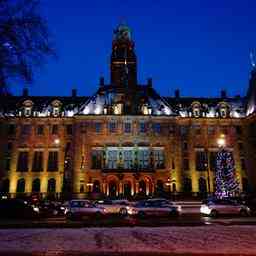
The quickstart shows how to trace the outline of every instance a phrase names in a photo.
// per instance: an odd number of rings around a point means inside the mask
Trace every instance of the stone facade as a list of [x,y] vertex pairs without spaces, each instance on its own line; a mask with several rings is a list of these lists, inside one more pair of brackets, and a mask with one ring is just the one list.
[[77,197],[93,196],[130,197],[140,195],[153,195],[174,194],[195,195],[215,191],[215,159],[218,148],[217,140],[221,136],[225,137],[225,147],[232,152],[235,162],[236,176],[239,182],[241,192],[253,191],[256,183],[254,168],[256,161],[255,113],[253,109],[249,114],[251,98],[255,93],[255,78],[252,73],[248,95],[244,97],[228,97],[223,90],[219,98],[197,98],[181,97],[177,90],[174,97],[161,97],[153,88],[151,78],[146,85],[137,85],[137,75],[136,58],[129,28],[121,24],[115,32],[111,58],[111,83],[107,86],[101,77],[99,87],[95,95],[88,97],[77,96],[74,89],[71,97],[47,97],[29,96],[25,89],[22,96],[4,96],[1,100],[1,113],[0,122],[1,128],[0,155],[1,193],[9,193],[14,196],[24,194],[58,195],[64,194]]

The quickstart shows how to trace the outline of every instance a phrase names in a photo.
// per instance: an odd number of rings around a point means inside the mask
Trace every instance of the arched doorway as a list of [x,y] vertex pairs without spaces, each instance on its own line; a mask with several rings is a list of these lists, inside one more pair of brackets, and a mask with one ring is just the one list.
[[157,196],[163,196],[164,192],[164,184],[162,180],[157,180],[156,185],[156,191],[155,191]]
[[117,196],[117,183],[113,180],[112,179],[109,183],[109,195],[112,199],[113,198]]
[[143,195],[146,195],[146,182],[143,180],[142,179],[139,183],[139,193]]
[[100,182],[97,180],[96,179],[93,183],[93,187],[92,192],[95,193],[100,193],[101,192],[100,189]]
[[52,178],[48,180],[47,192],[50,193],[55,193],[56,191],[56,180],[53,178]]
[[37,178],[33,180],[32,185],[32,192],[35,193],[39,193],[40,191],[40,180],[41,179]]
[[199,192],[201,195],[207,193],[207,189],[206,180],[204,178],[200,177],[198,183],[199,188]]
[[131,186],[132,188],[131,183],[130,181],[125,181],[124,184],[124,188],[123,192],[125,197],[130,197],[131,195]]
[[19,193],[24,193],[25,191],[25,180],[26,179],[22,178],[18,180],[17,185],[16,192]]

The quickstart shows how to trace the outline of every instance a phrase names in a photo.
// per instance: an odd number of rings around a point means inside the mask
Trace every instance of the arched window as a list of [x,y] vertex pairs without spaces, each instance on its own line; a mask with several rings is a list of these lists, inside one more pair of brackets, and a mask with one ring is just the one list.
[[220,102],[218,105],[219,115],[221,118],[225,118],[229,116],[229,107],[227,103],[225,102]]
[[192,182],[190,178],[185,178],[183,182],[183,190],[185,193],[189,193],[192,192]]
[[51,103],[52,109],[52,116],[57,117],[60,115],[60,109],[62,104],[59,100],[55,100]]
[[146,184],[144,180],[141,180],[139,183],[139,193],[144,194],[146,194]]
[[52,178],[48,180],[47,192],[49,193],[53,193],[56,192],[56,180],[53,178]]
[[5,179],[2,181],[1,192],[9,193],[10,182],[9,179]]
[[28,117],[32,115],[33,102],[30,100],[25,100],[23,103],[23,113],[25,117]]
[[18,180],[17,185],[16,192],[19,193],[24,193],[25,191],[25,180],[26,179],[22,178]]
[[156,192],[158,193],[162,193],[164,190],[164,185],[162,180],[157,180],[156,187]]
[[129,196],[127,197],[131,196],[131,190],[132,186],[130,181],[126,181],[124,184],[124,196]]
[[32,185],[32,192],[36,193],[40,192],[40,180],[41,179],[37,178],[33,180]]
[[93,183],[93,192],[96,193],[100,193],[100,182],[97,180],[96,179]]

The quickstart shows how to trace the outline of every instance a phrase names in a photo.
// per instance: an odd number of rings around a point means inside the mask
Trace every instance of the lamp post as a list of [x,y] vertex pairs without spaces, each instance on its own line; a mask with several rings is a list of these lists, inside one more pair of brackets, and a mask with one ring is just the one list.
[[205,150],[206,157],[205,168],[206,166],[207,175],[208,191],[209,195],[211,192],[210,179],[210,175],[209,160],[209,153],[207,147]]

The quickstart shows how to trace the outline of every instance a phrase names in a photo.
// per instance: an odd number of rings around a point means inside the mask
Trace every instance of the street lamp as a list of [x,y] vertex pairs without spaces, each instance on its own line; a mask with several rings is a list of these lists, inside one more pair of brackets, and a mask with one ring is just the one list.
[[217,143],[219,147],[220,148],[221,148],[225,147],[226,143],[225,136],[224,134],[221,134],[219,138],[217,139]]
[[60,140],[61,139],[58,138],[54,139],[54,143],[55,145],[59,145],[60,144]]
[[208,191],[209,195],[211,193],[210,182],[210,175],[209,160],[209,155],[207,147],[205,150],[206,158],[205,167],[207,171],[207,179],[208,187]]

